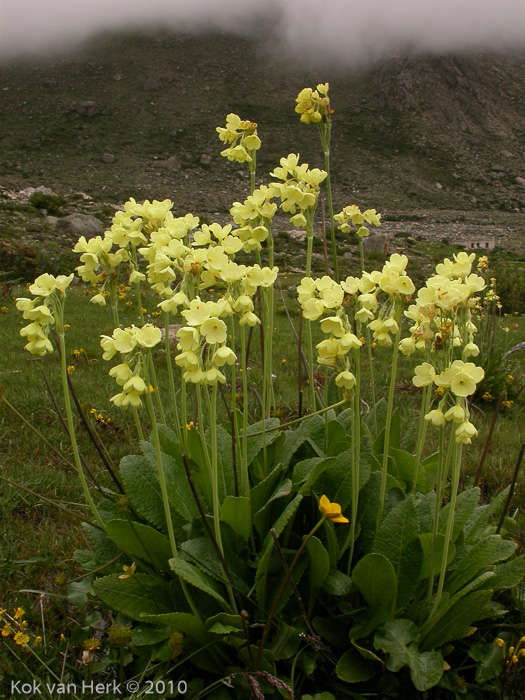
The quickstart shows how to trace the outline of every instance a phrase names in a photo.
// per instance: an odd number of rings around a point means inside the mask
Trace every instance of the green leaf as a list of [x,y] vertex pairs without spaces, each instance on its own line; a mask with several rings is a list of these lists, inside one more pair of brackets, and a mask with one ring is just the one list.
[[513,554],[517,546],[515,542],[504,540],[498,535],[491,535],[477,543],[467,551],[467,553],[463,556],[446,582],[445,590],[452,595],[474,578],[484,569],[485,569],[495,562],[507,559]]
[[156,470],[143,455],[128,455],[120,461],[120,475],[127,495],[135,511],[142,517],[159,529],[166,531],[166,524],[164,507],[160,487],[158,483]]
[[[201,516],[187,478],[182,458],[182,452],[179,445],[173,445],[172,454],[161,453],[161,456],[170,506],[187,522],[191,522]],[[157,469],[157,461],[154,447],[149,443],[143,443],[141,445],[146,457],[154,469]]]
[[144,625],[139,624],[133,628],[132,639],[133,643],[137,646],[146,646],[156,644],[169,638],[171,634],[171,628],[163,626],[162,627],[143,624]]
[[236,533],[243,539],[247,541],[250,535],[252,522],[251,517],[251,506],[250,499],[246,497],[228,495],[222,503],[220,513],[220,520],[229,524]]
[[306,548],[310,558],[309,580],[310,590],[310,596],[313,597],[322,585],[330,569],[329,555],[322,543],[317,537],[312,536],[308,542]]
[[212,578],[200,570],[195,566],[186,561],[182,561],[181,557],[170,559],[169,563],[173,571],[185,581],[198,588],[212,597],[229,610],[229,605],[222,595],[222,589]]
[[[352,471],[351,466],[352,454],[351,450],[346,450],[337,454],[337,460],[335,464],[327,469],[321,480],[319,489],[324,493],[328,495],[331,501],[339,503],[344,510],[352,501]],[[361,451],[359,475],[359,490],[367,483],[371,473],[370,458],[371,456],[369,442],[367,438],[361,439]]]
[[525,576],[525,553],[499,566],[495,567],[494,572],[494,576],[482,586],[496,591],[512,588],[522,582]]
[[[269,532],[264,541],[264,548],[259,561],[256,574],[256,592],[258,604],[264,608],[265,604],[267,576],[271,553],[274,545],[273,538]],[[293,516],[298,508],[304,496],[300,492],[287,506],[283,512],[274,524],[275,536],[279,537],[289,521]]]
[[362,558],[353,568],[351,576],[352,582],[356,585],[371,608],[387,606],[391,601],[395,593],[397,585],[396,574],[391,562],[383,554],[377,553],[371,553]]
[[147,622],[169,626],[185,634],[194,639],[204,646],[211,640],[206,630],[204,623],[196,616],[190,613],[178,612],[170,612],[162,614],[143,614],[142,620]]
[[110,607],[113,611],[117,611],[136,621],[142,621],[142,614],[159,614],[168,612],[173,608],[173,603],[170,588],[161,578],[144,574],[137,573],[126,579],[120,579],[118,575],[113,575],[100,578],[95,581],[93,587],[96,595]]
[[[195,565],[205,573],[211,576],[217,581],[225,584],[227,580],[217,553],[212,543],[208,537],[198,537],[182,543],[181,548],[184,559]],[[249,587],[248,580],[248,568],[238,555],[231,549],[225,549],[224,556],[230,574],[232,578],[234,587],[242,593],[247,594]]]
[[389,655],[386,664],[388,669],[395,672],[399,671],[405,665],[409,666],[412,680],[417,690],[424,692],[437,684],[443,675],[444,667],[443,659],[440,653],[436,651],[430,652],[420,652],[417,645],[418,639],[417,626],[410,620],[401,619],[388,621],[380,631],[376,633],[374,640],[374,647],[383,651]]
[[346,408],[337,415],[335,419],[343,426],[347,435],[351,433],[352,423],[352,411],[350,408]]
[[336,463],[336,457],[327,457],[318,462],[310,471],[307,478],[299,489],[299,494],[303,495],[307,495],[316,482],[322,474]]
[[[452,541],[456,540],[475,510],[480,494],[480,489],[476,487],[463,491],[457,495],[454,517],[454,523],[452,537]],[[445,533],[449,510],[450,510],[450,501],[441,509],[439,517],[439,531]]]
[[492,590],[476,590],[468,594],[455,597],[455,601],[444,614],[439,615],[439,608],[437,615],[439,619],[432,625],[433,617],[422,627],[421,648],[430,649],[442,646],[448,642],[464,637],[468,633],[470,625],[484,618],[482,611],[492,595]]
[[108,535],[118,547],[132,558],[137,558],[145,560],[161,571],[169,570],[168,561],[172,555],[172,551],[168,538],[157,530],[147,525],[126,520],[112,520],[106,524],[106,531]]
[[279,463],[274,468],[266,477],[250,490],[251,509],[253,513],[259,512],[264,506],[268,500],[283,469],[282,465]]
[[340,444],[347,443],[348,437],[347,432],[338,420],[333,420],[328,423],[326,439],[326,452],[328,456],[332,456],[337,455],[340,450]]
[[265,444],[268,446],[279,437],[280,431],[276,429],[280,424],[279,418],[267,418],[265,422],[265,433],[254,437],[249,437],[253,434],[258,433],[263,431],[263,422],[260,421],[249,426],[247,435],[248,451],[247,455],[248,465],[252,463],[263,448]]
[[[419,537],[422,548],[423,557],[423,561],[420,573],[419,580],[423,580],[434,576],[440,572],[443,559],[446,537],[442,534],[438,533],[435,538],[434,545],[434,553],[432,549],[433,538],[432,533],[422,533]],[[447,561],[446,566],[448,567],[455,557],[456,551],[454,544],[450,541],[447,556]],[[432,564],[432,556],[433,558],[433,567]]]
[[488,504],[477,506],[468,521],[464,528],[465,540],[468,543],[472,543],[482,536],[488,524],[489,519],[501,509],[506,498],[510,487],[507,487],[502,491]]
[[88,601],[89,596],[93,594],[93,580],[92,576],[88,576],[77,582],[70,583],[67,588],[67,596],[71,605],[78,607],[84,607]]
[[[324,428],[324,419],[315,413],[313,416],[305,420],[294,430],[286,431],[286,440],[280,458],[284,468],[288,467],[290,461],[295,453],[303,443],[307,441],[311,435],[321,428]],[[318,450],[318,455],[322,456]]]
[[469,651],[469,656],[474,660],[478,662],[475,679],[477,683],[482,684],[486,683],[501,674],[503,669],[502,661],[503,657],[503,650],[494,642],[487,644],[480,643],[473,645]]
[[232,632],[239,632],[243,630],[243,624],[241,616],[222,612],[207,619],[205,623],[207,630],[214,634],[228,634]]
[[336,674],[338,678],[348,683],[357,683],[366,681],[372,678],[375,674],[374,666],[369,661],[365,659],[354,649],[349,649],[339,659],[336,666]]
[[412,496],[408,496],[386,516],[381,525],[374,541],[373,552],[383,554],[391,563],[394,569],[397,584],[394,593],[392,607],[394,611],[400,608],[409,601],[417,585],[423,560],[423,553],[419,538],[419,527],[417,511]]
[[337,569],[333,568],[328,573],[323,583],[323,590],[331,595],[343,597],[349,594],[352,588],[352,579],[342,572]]
[[[399,448],[400,432],[399,412],[397,408],[393,412],[390,425],[390,448]],[[377,436],[374,442],[373,447],[374,453],[381,456],[384,452],[385,429],[383,428]]]

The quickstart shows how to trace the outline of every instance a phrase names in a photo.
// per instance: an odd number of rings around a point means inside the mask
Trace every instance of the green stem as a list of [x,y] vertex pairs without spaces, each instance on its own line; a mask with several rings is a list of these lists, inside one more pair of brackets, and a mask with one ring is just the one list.
[[314,356],[313,345],[312,324],[310,320],[307,320],[307,346],[308,360],[309,380],[311,399],[311,411],[312,413],[316,412],[316,397],[314,373]]
[[[445,536],[445,540],[438,588],[430,618],[435,614],[441,601],[445,579],[449,546],[452,539],[455,515],[455,507],[459,484],[461,465],[462,447],[462,443],[454,443],[451,482],[450,490],[449,511],[447,521]],[[450,440],[454,440],[453,436]]]
[[[77,442],[75,432],[67,376],[67,363],[65,339],[62,319],[60,319],[57,325],[59,325],[58,334],[60,347],[62,384],[67,421],[68,430],[73,451],[74,461],[86,500],[89,505],[97,523],[105,530],[105,525],[99,514],[89,489],[85,475],[82,466]],[[60,316],[64,313],[62,308],[60,312]]]
[[[369,374],[372,398],[372,409],[374,428],[374,436],[377,436],[378,432],[377,423],[377,414],[376,403],[375,386],[374,369],[372,353],[372,338],[370,330],[366,325],[365,332],[369,370]],[[360,261],[361,269],[361,276],[364,272],[364,251],[362,238],[359,238]]]
[[136,429],[140,441],[144,441],[145,439],[137,409],[136,407],[132,407],[132,411]]
[[[163,463],[160,442],[154,409],[151,395],[148,391],[145,395],[146,406],[150,419],[152,430],[156,461],[157,465],[157,471],[163,504],[170,545],[173,558],[178,558],[178,554],[171,513]],[[179,579],[183,591],[187,601],[194,615],[200,619],[200,615],[193,601],[190,593],[184,580]]]
[[209,415],[210,423],[211,453],[212,499],[213,503],[212,507],[214,526],[215,539],[221,555],[220,560],[223,571],[229,598],[234,613],[238,612],[232,586],[229,580],[229,574],[224,565],[224,550],[222,542],[220,523],[219,471],[219,467],[217,445],[217,386],[216,384],[211,387],[211,399]]
[[327,189],[327,197],[330,221],[330,229],[333,264],[334,278],[337,283],[339,283],[339,277],[336,245],[335,236],[334,215],[333,208],[331,184],[330,171],[330,150],[329,147],[324,149],[325,168],[327,175],[326,181]]
[[434,584],[434,567],[435,545],[438,532],[439,522],[443,492],[442,486],[443,482],[444,456],[444,427],[440,425],[439,432],[439,441],[438,464],[435,499],[435,505],[433,514],[432,527],[431,565],[431,573],[429,578],[429,582],[427,594],[427,606],[430,602]]
[[432,394],[432,385],[424,387],[423,391],[420,414],[416,451],[415,458],[416,462],[412,487],[412,491],[416,492],[420,462],[426,437],[427,423],[425,416],[429,411]]
[[393,347],[393,352],[389,391],[388,398],[385,428],[384,447],[382,466],[380,493],[376,529],[378,529],[381,522],[386,491],[386,486],[388,471],[388,464],[390,444],[390,434],[393,409],[395,386],[397,367],[399,345],[401,332],[400,331],[401,309],[399,305],[394,315],[398,328],[396,332]]
[[240,494],[249,498],[249,479],[247,459],[247,438],[248,410],[248,397],[247,374],[246,349],[245,327],[240,325],[241,347],[241,359],[243,402],[243,411],[241,449]]
[[179,419],[177,404],[173,369],[172,364],[171,352],[169,334],[169,313],[165,313],[165,350],[168,373],[168,380],[170,388],[170,392],[172,407],[174,421],[176,433],[180,443],[182,444],[182,431]]

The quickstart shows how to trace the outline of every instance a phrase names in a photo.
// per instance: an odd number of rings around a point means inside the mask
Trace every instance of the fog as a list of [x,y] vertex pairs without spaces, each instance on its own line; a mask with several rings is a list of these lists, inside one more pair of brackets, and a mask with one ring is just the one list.
[[[171,28],[175,31],[201,31],[213,29],[248,35],[286,60],[329,62],[349,67],[399,51],[428,52],[445,52],[461,50],[500,50],[525,47],[525,0],[458,0],[260,0],[244,0],[233,2],[226,0],[58,0],[0,0],[0,58],[70,49],[81,41],[102,31],[132,28]],[[264,26],[264,32],[253,31],[257,27]]]

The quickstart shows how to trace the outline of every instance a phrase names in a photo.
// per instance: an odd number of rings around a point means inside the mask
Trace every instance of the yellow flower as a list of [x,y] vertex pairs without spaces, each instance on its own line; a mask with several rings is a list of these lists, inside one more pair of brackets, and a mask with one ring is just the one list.
[[18,606],[15,610],[13,617],[15,620],[19,620],[20,619],[25,615],[25,612],[23,608],[19,607]]
[[75,366],[73,365],[68,365],[66,369],[68,375],[72,373],[75,369]]
[[136,563],[134,562],[129,566],[124,565],[122,568],[124,573],[119,576],[119,579],[126,579],[131,577],[134,573],[136,569]]
[[348,519],[342,516],[341,509],[340,505],[336,503],[331,503],[327,497],[324,495],[320,497],[319,505],[319,509],[325,519],[329,519],[334,522],[341,523],[349,523]]
[[16,644],[20,646],[25,646],[29,640],[29,636],[21,631],[20,631],[15,634],[13,638]]

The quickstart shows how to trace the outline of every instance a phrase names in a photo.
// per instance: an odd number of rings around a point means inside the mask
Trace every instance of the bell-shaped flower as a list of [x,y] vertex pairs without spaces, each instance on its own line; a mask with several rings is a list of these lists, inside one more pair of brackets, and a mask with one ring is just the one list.
[[425,362],[420,365],[416,366],[414,370],[415,371],[415,375],[412,380],[413,384],[418,387],[423,387],[428,386],[432,384],[436,376],[435,369],[431,364]]
[[474,425],[467,420],[460,424],[455,432],[456,438],[456,443],[470,444],[472,438],[476,436],[478,432]]
[[110,369],[109,374],[110,376],[114,377],[116,381],[120,386],[124,386],[132,376],[132,371],[130,367],[127,363],[122,363],[115,366]]
[[344,333],[344,328],[343,323],[340,317],[336,316],[332,316],[323,319],[320,324],[321,329],[324,333],[328,334],[332,334],[337,337],[341,337]]
[[445,418],[447,421],[451,421],[457,423],[463,423],[466,419],[466,413],[464,408],[460,404],[456,404],[446,411]]
[[141,328],[137,329],[135,332],[135,338],[137,342],[141,347],[152,348],[160,342],[162,338],[161,329],[151,324],[146,324]]
[[356,383],[356,379],[352,372],[345,370],[338,374],[335,380],[337,386],[349,391],[354,387]]
[[233,365],[236,361],[236,356],[232,349],[224,345],[216,350],[212,358],[212,362],[215,366],[220,367],[226,364],[229,365]]
[[437,427],[443,426],[445,423],[445,416],[440,408],[431,411],[425,415],[425,421],[430,422]]
[[131,352],[135,347],[137,343],[134,330],[130,328],[122,329],[117,327],[113,333],[114,347],[116,351],[125,354]]

